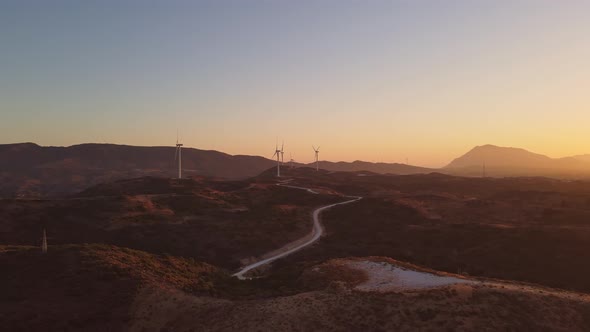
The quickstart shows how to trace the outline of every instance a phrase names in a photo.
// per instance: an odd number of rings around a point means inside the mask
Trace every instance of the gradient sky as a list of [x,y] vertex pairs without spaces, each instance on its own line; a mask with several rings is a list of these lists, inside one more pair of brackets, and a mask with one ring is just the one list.
[[427,166],[441,166],[476,145],[489,144],[521,147],[554,157],[590,153],[590,1],[508,0],[423,1],[419,0],[377,1],[364,0],[156,1],[91,1],[1,0],[0,5],[0,143],[32,141],[42,145],[68,145],[86,142],[104,142],[138,145],[173,145],[178,127],[186,146],[238,154],[272,155],[276,139],[285,141],[286,158],[291,151],[297,161],[306,162],[313,160],[312,144],[321,145],[321,159],[402,162]]

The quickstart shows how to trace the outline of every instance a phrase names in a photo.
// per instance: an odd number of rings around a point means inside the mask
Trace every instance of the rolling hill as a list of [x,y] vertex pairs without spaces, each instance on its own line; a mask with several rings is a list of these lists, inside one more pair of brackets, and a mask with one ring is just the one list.
[[[300,284],[288,293],[268,296],[268,290],[278,287],[280,278],[243,281],[231,279],[227,272],[214,266],[190,259],[165,255],[155,255],[131,249],[99,244],[51,246],[48,255],[41,255],[36,247],[0,246],[0,263],[12,267],[0,277],[3,299],[0,303],[0,317],[5,331],[299,331],[303,330],[326,331],[356,331],[363,330],[386,331],[463,331],[486,330],[587,331],[590,326],[590,301],[587,294],[571,292],[528,284],[485,279],[464,279],[467,283],[422,289],[365,289],[378,277],[379,285],[397,283],[396,275],[368,273],[355,267],[360,264],[385,267],[420,268],[409,264],[383,257],[337,259],[311,264],[302,275]],[[463,276],[444,274],[458,279]]]
[[583,161],[586,162],[590,162],[590,154],[586,154],[582,155],[578,155],[571,157],[577,160]]
[[[421,167],[397,163],[376,163],[361,161],[358,160],[353,162],[341,162],[319,161],[319,167],[326,170],[333,171],[355,172],[362,171],[367,171],[382,174],[396,174],[401,175],[427,173],[434,172],[435,169]],[[315,167],[315,163],[311,163],[306,166]]]
[[[32,143],[0,144],[0,197],[50,197],[69,195],[101,183],[147,176],[176,177],[176,163],[174,159],[174,147],[148,147],[108,144],[83,144],[66,147],[45,147]],[[320,168],[328,171],[343,172],[354,172],[365,171],[381,174],[395,174],[399,175],[418,174],[437,172],[460,176],[482,176],[484,162],[487,176],[495,177],[538,176],[565,178],[590,178],[590,154],[556,159],[517,148],[500,147],[492,145],[485,145],[476,147],[441,169],[434,169],[396,163],[374,163],[361,161],[347,162],[320,161]],[[183,148],[183,172],[187,177],[202,176],[234,180],[254,177],[276,166],[276,161],[259,156],[231,155],[217,151]],[[315,163],[306,164],[294,163],[294,167],[315,167]]]
[[[149,176],[176,177],[175,147],[149,147],[107,144],[83,144],[66,147],[45,147],[32,143],[0,144],[0,197],[30,196],[60,196],[75,193],[97,184],[116,180]],[[183,173],[187,176],[203,176],[230,179],[243,179],[255,176],[276,165],[275,161],[259,156],[231,155],[217,151],[183,148],[182,154],[183,164]],[[320,167],[332,171],[356,171],[363,170],[381,173],[411,174],[424,172],[429,169],[399,164],[369,163],[357,161],[352,163],[341,162],[337,163],[322,162]],[[294,164],[298,167],[305,164]]]
[[[155,176],[174,177],[176,173],[174,156],[175,152],[174,147],[145,147],[109,144],[84,144],[65,147],[44,147],[30,143],[0,145],[0,196],[55,196],[74,193],[100,183],[121,179],[145,176]],[[216,151],[185,148],[183,152],[183,172],[188,176],[194,175],[238,179],[254,176],[274,165],[273,161],[262,157],[238,155],[234,156]]]
[[[247,180],[231,181],[198,177],[184,180],[150,177],[122,180],[95,186],[71,197],[54,199],[0,199],[0,265],[9,267],[0,277],[0,320],[7,331],[243,331],[358,330],[403,331],[441,330],[463,331],[486,330],[588,331],[590,327],[590,267],[588,261],[590,198],[587,181],[565,181],[543,178],[481,178],[455,177],[443,174],[387,175],[365,172],[334,172],[303,167],[285,170],[293,185],[315,189],[319,195],[286,186],[277,186],[271,169]],[[321,214],[326,233],[317,244],[264,266],[251,281],[230,278],[232,271],[309,232],[311,210],[343,199],[336,194],[364,196],[357,204],[336,207]],[[406,284],[407,276],[420,272],[419,280],[463,280],[434,287]],[[42,255],[38,246],[42,228],[47,228],[49,250]]]

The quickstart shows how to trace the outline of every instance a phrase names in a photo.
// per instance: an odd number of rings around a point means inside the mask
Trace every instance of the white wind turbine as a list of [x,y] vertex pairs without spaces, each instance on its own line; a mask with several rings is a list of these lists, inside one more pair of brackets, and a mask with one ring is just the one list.
[[179,143],[178,138],[178,134],[177,136],[176,146],[175,153],[175,160],[178,160],[178,179],[181,179],[182,177],[182,158],[181,153],[183,144]]
[[272,157],[274,157],[276,154],[277,160],[277,177],[280,177],[280,172],[281,154],[282,150],[278,149],[278,143],[275,148],[275,151]]
[[312,144],[312,147],[315,153],[316,167],[316,171],[320,170],[319,169],[319,150],[320,146],[317,147],[317,150]]
[[283,141],[280,152],[281,156],[281,164],[284,164],[284,143]]

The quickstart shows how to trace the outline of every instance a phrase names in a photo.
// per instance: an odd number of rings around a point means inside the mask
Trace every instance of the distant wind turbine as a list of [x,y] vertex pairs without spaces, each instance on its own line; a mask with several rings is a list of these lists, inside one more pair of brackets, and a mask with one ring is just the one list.
[[275,151],[272,157],[274,157],[276,154],[277,160],[277,177],[280,177],[280,164],[281,152],[282,152],[278,147],[278,143],[275,148]]
[[181,179],[182,177],[182,158],[181,153],[183,144],[179,143],[178,137],[178,133],[177,135],[176,145],[175,154],[175,160],[178,160],[178,179]]
[[281,164],[284,164],[284,143],[283,141],[280,152],[281,156]]
[[319,169],[319,152],[320,146],[317,147],[317,150],[312,144],[312,147],[315,153],[316,167],[316,171],[320,170]]
[[292,168],[294,167],[293,162],[294,164],[294,161],[292,153],[290,153],[290,167]]

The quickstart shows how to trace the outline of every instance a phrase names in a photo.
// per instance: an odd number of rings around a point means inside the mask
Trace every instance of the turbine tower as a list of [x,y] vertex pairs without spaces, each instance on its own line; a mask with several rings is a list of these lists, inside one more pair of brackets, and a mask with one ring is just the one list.
[[316,171],[319,171],[319,150],[320,146],[317,147],[317,150],[312,144],[312,147],[315,153],[316,167]]
[[283,141],[280,152],[281,156],[281,164],[284,164],[284,143]]
[[290,153],[290,167],[292,168],[294,167],[293,162],[294,164],[294,160],[292,154],[292,153]]
[[182,177],[182,163],[181,152],[183,144],[179,143],[178,138],[178,134],[177,137],[175,153],[175,161],[177,158],[178,162],[178,179],[181,179]]
[[41,248],[43,254],[46,254],[47,252],[47,242],[46,231],[44,227],[43,232],[43,234]]
[[276,154],[277,160],[277,177],[280,177],[280,172],[281,154],[282,150],[278,149],[278,143],[275,148],[275,151],[272,157],[274,157]]

